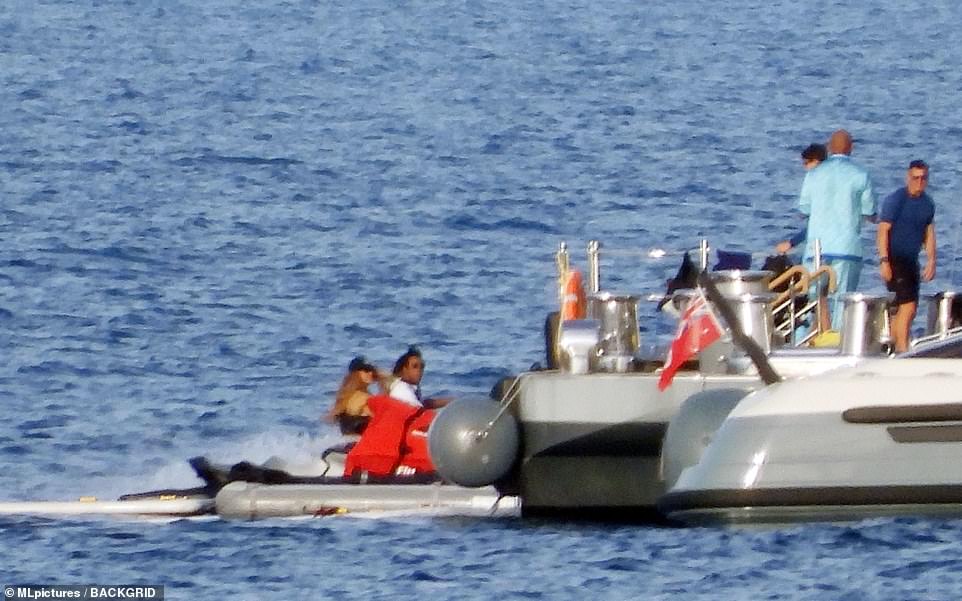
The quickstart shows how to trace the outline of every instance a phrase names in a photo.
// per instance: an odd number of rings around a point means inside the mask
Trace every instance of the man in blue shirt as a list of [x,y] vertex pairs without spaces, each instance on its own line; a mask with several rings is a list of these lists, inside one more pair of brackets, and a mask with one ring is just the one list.
[[908,350],[911,325],[917,310],[920,282],[919,250],[924,246],[927,259],[921,278],[928,282],[934,278],[936,271],[936,244],[934,222],[934,203],[926,193],[929,170],[925,161],[915,160],[910,163],[906,178],[906,186],[892,193],[883,202],[876,239],[880,265],[880,273],[888,289],[895,293],[896,313],[892,323],[892,334],[896,352]]
[[874,221],[876,201],[868,172],[851,160],[852,138],[846,130],[838,130],[832,134],[828,144],[829,157],[805,175],[800,195],[799,208],[808,218],[804,263],[811,270],[814,263],[815,240],[821,240],[822,264],[830,264],[837,274],[837,289],[829,298],[832,329],[841,330],[842,320],[841,294],[857,290],[863,253],[859,233],[863,220]]

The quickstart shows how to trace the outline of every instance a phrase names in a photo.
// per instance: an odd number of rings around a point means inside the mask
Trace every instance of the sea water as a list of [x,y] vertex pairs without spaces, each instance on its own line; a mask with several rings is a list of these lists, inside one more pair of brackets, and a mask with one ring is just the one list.
[[[843,126],[855,135],[854,157],[869,169],[880,196],[898,187],[911,158],[930,162],[939,242],[939,274],[924,292],[955,289],[960,228],[962,9],[956,2],[670,2],[394,2],[298,0],[4,0],[0,8],[0,492],[2,500],[108,498],[130,491],[199,484],[184,460],[200,453],[221,461],[309,457],[337,438],[321,418],[351,357],[359,353],[386,369],[411,343],[420,345],[427,361],[425,392],[484,397],[498,379],[543,360],[543,316],[556,306],[554,251],[563,240],[582,269],[587,241],[601,239],[603,287],[643,295],[661,293],[684,251],[706,237],[714,247],[765,254],[801,224],[794,210],[802,173],[798,151]],[[396,516],[372,521],[350,517],[255,521],[0,518],[0,584],[163,584],[169,599],[953,599],[962,594],[962,522],[904,518],[752,530],[689,529],[531,521],[514,518]],[[658,345],[674,326],[645,301],[640,308],[644,344]],[[880,291],[880,279],[869,261],[861,288]],[[865,230],[865,249],[873,256],[872,230]]]

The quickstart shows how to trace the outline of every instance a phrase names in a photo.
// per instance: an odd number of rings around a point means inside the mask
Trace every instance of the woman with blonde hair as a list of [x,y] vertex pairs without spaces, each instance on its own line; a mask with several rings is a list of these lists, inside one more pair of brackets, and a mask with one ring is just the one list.
[[334,404],[327,414],[328,421],[337,422],[342,434],[360,434],[368,424],[371,414],[367,404],[367,399],[372,395],[367,388],[378,379],[378,373],[376,367],[366,361],[363,356],[356,356],[350,363],[346,374],[336,394]]

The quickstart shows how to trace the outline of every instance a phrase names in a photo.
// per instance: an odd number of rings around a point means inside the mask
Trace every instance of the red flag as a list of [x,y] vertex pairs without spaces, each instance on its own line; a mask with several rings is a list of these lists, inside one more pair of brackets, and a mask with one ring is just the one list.
[[664,390],[669,386],[676,372],[685,362],[721,337],[722,330],[703,294],[698,294],[690,303],[681,316],[676,336],[672,343],[661,374],[658,385],[659,390]]

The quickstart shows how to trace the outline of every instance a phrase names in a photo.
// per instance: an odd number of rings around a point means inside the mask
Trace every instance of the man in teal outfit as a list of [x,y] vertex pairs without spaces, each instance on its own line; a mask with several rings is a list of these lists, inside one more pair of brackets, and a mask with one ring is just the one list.
[[874,222],[876,211],[876,200],[868,172],[851,160],[852,136],[846,130],[836,130],[828,142],[829,157],[805,176],[800,195],[799,208],[808,218],[804,263],[810,270],[814,263],[815,240],[821,240],[822,264],[830,264],[837,274],[837,290],[829,298],[832,329],[841,330],[842,320],[841,294],[856,290],[861,272],[863,251],[859,233],[863,220]]

